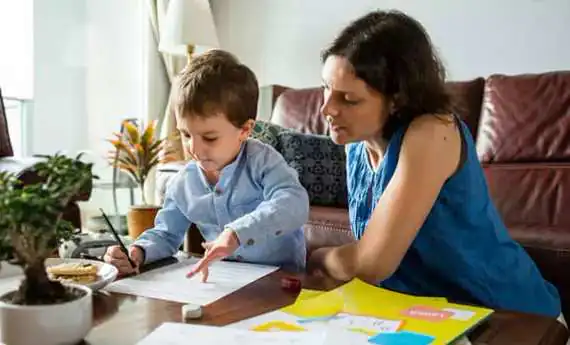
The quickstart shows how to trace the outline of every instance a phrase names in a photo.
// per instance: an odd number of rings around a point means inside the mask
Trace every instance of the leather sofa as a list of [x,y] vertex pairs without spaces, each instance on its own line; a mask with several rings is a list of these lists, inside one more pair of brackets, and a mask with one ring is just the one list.
[[[544,277],[556,285],[562,297],[563,311],[568,319],[570,312],[570,215],[570,71],[555,71],[538,74],[506,75],[497,74],[466,81],[454,81],[447,84],[457,112],[468,125],[476,141],[477,154],[484,169],[491,194],[513,238],[523,246],[538,265]],[[319,112],[323,99],[321,88],[291,89],[280,85],[270,86],[275,103],[269,120],[273,123],[305,133],[328,134],[329,128]],[[353,240],[348,221],[347,210],[343,207],[315,207],[311,208],[310,219],[305,229],[309,249],[331,245],[336,245]]]
[[[0,89],[0,171],[6,171],[15,173],[23,184],[29,184],[41,182],[41,178],[32,171],[31,167],[37,162],[39,158],[29,157],[14,157],[13,151],[8,130],[7,117]],[[70,202],[65,211],[64,218],[72,223],[76,229],[81,229],[81,223],[80,210],[76,202],[89,200],[91,194],[92,186],[88,186],[83,192],[78,195]]]

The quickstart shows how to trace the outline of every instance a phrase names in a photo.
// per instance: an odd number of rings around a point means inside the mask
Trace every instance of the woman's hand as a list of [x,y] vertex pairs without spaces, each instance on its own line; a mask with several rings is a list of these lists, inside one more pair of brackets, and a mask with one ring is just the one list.
[[319,248],[311,252],[307,261],[307,272],[309,275],[318,276],[320,277],[325,276],[325,256],[334,248],[328,247],[322,247],[324,248]]
[[206,282],[208,278],[209,274],[208,266],[213,262],[224,258],[232,254],[239,246],[239,241],[235,232],[230,229],[225,229],[218,237],[215,241],[203,243],[202,246],[204,247],[205,251],[204,257],[193,266],[191,270],[187,275],[187,279],[193,277],[196,273],[201,272],[202,274],[202,282]]

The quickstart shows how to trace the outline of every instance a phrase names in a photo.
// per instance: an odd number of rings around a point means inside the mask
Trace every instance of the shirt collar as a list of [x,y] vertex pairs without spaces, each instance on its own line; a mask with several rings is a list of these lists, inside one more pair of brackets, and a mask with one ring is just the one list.
[[[214,187],[214,191],[221,193],[225,192],[235,171],[243,157],[247,141],[246,139],[241,145],[238,154],[234,160],[230,163],[221,169],[220,174],[218,181]],[[201,168],[199,169],[202,180],[207,187],[212,188],[208,183],[204,173]]]

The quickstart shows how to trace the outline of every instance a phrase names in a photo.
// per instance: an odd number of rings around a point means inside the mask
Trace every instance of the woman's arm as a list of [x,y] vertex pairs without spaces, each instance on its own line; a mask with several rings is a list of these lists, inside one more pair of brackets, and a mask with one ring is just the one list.
[[424,116],[413,121],[403,139],[399,160],[394,175],[376,205],[363,236],[359,241],[338,247],[321,249],[314,252],[309,264],[313,268],[320,268],[334,278],[346,281],[356,277],[371,283],[376,283],[389,277],[396,270],[430,211],[444,183],[458,168],[461,146],[461,137],[453,120],[448,121],[434,116]]

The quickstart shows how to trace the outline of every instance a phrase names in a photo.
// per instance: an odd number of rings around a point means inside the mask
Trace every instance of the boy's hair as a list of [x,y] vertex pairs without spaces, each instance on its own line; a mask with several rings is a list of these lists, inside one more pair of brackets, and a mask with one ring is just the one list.
[[213,49],[193,58],[185,69],[178,75],[173,94],[172,105],[175,112],[179,117],[192,116],[208,117],[223,113],[232,124],[238,128],[251,119],[256,119],[259,92],[257,78],[253,72],[246,66],[240,63],[238,59],[229,52],[217,49]]

